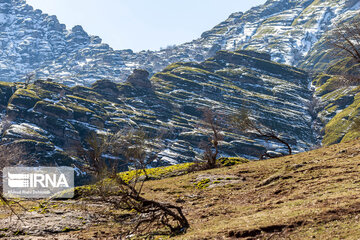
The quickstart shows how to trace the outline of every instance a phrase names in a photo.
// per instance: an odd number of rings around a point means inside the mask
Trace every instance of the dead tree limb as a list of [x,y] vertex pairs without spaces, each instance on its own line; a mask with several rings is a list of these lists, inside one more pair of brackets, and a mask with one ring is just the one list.
[[[128,129],[106,137],[99,137],[93,136],[90,142],[91,149],[90,154],[86,154],[86,160],[90,167],[99,176],[104,178],[98,182],[97,196],[100,196],[102,202],[110,203],[113,207],[131,212],[136,212],[132,219],[133,229],[132,234],[141,233],[141,234],[151,232],[156,228],[161,228],[166,227],[170,230],[171,234],[177,234],[185,232],[188,227],[189,229],[189,224],[180,207],[170,204],[147,199],[141,196],[146,178],[147,174],[146,167],[149,162],[156,158],[156,150],[151,147],[154,143],[154,139],[149,139],[146,133],[140,129]],[[129,179],[118,173],[116,168],[120,163],[121,160],[135,169],[130,172],[131,179]],[[124,158],[114,158],[115,163],[110,164],[105,162],[103,158],[103,153],[110,153],[115,156],[121,156]],[[107,173],[107,175],[101,174],[102,173]]]
[[[288,155],[292,155],[292,149],[289,143],[280,137],[279,136],[274,130],[267,127],[262,124],[254,119],[252,119],[249,115],[248,111],[243,109],[238,114],[234,114],[234,115],[230,117],[230,122],[233,128],[234,128],[242,133],[247,134],[253,134],[257,137],[266,139],[267,140],[274,140],[282,144],[286,147],[288,151]],[[266,152],[260,156],[260,159],[263,159],[265,157],[271,158],[274,156],[271,156]]]
[[204,108],[200,110],[203,112],[203,118],[198,128],[203,134],[208,136],[208,142],[201,142],[199,147],[204,150],[203,156],[203,160],[206,162],[207,168],[215,168],[217,165],[217,158],[219,154],[219,144],[223,139],[223,135],[220,128],[221,120],[221,116],[214,111],[209,108]]

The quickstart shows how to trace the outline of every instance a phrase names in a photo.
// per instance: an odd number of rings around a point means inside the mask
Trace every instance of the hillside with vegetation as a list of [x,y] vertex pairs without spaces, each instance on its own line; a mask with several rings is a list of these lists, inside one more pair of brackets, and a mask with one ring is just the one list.
[[[204,171],[186,173],[189,165],[180,165],[169,168],[157,168],[149,170],[150,180],[145,182],[143,193],[144,197],[162,202],[170,202],[182,207],[191,227],[186,232],[173,238],[176,239],[287,239],[356,239],[360,234],[359,213],[360,215],[359,185],[360,179],[359,174],[360,158],[358,141],[351,141],[312,151],[270,160],[245,162],[235,165]],[[31,236],[42,236],[61,239],[118,239],[125,236],[129,229],[125,223],[136,217],[136,213],[113,209],[111,204],[103,203],[96,190],[102,185],[92,185],[77,189],[77,200],[59,201],[52,200],[33,202],[25,201],[21,204],[28,209],[24,210],[14,204],[14,208],[25,223],[27,228],[13,216],[13,224],[9,227],[8,209],[2,207],[1,236],[14,236],[18,239],[27,239]],[[157,239],[168,239],[167,228],[149,232]],[[144,239],[144,237],[136,238],[134,234],[132,239]]]
[[0,166],[71,166],[77,174],[74,199],[60,200],[55,196],[42,200],[6,199],[1,193],[0,237],[11,239],[53,238],[62,239],[327,239],[357,239],[360,235],[360,202],[359,198],[360,134],[360,47],[359,2],[352,0],[271,0],[244,13],[236,13],[192,42],[156,51],[133,52],[129,50],[114,50],[95,36],[89,36],[79,25],[68,31],[57,19],[31,7],[23,0],[0,0],[0,44],[2,48],[0,64]]

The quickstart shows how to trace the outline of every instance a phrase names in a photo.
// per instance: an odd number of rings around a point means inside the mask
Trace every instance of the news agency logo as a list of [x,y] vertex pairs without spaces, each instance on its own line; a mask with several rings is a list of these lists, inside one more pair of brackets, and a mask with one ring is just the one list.
[[32,188],[40,186],[44,188],[50,186],[54,188],[65,187],[69,187],[69,185],[64,174],[61,173],[57,179],[58,174],[12,174],[8,171],[8,186],[12,188],[25,188],[29,187]]
[[69,167],[6,167],[3,171],[3,193],[5,197],[12,198],[46,198],[50,197],[63,198],[72,198],[74,194],[73,187],[74,189],[74,169]]

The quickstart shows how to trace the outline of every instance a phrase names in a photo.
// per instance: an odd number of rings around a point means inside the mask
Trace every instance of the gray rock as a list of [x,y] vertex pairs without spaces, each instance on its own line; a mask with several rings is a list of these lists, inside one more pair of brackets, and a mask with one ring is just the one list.
[[143,51],[135,53],[131,50],[115,50],[106,44],[102,44],[100,37],[88,35],[80,25],[69,30],[57,20],[56,16],[50,16],[32,8],[23,0],[2,0],[0,10],[0,46],[2,50],[0,54],[0,81],[17,81],[24,78],[29,72],[36,72],[38,78],[47,78],[50,74],[57,81],[72,85],[81,84],[90,85],[98,80],[106,79],[114,81],[124,82],[134,69],[145,69],[151,74],[162,70],[171,63],[183,61],[187,62],[194,61],[200,62],[215,55],[220,50],[260,51],[257,57],[269,60],[269,56],[277,62],[313,69],[315,67],[323,69],[326,63],[332,60],[327,54],[328,47],[325,42],[324,37],[328,30],[340,22],[351,19],[358,14],[360,8],[356,1],[344,1],[337,3],[330,1],[271,0],[260,6],[251,9],[245,13],[233,13],[225,20],[193,41],[176,46],[172,46],[158,51]]

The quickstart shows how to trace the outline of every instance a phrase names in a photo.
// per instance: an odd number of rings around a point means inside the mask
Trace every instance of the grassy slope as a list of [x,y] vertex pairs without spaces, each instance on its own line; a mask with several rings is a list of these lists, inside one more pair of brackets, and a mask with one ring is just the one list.
[[[246,231],[255,232],[262,229],[259,236],[266,238],[273,234],[272,228],[282,231],[271,239],[292,235],[290,239],[309,239],[314,236],[318,239],[331,239],[342,238],[355,239],[360,236],[360,179],[359,170],[360,162],[359,149],[360,143],[355,141],[332,146],[314,151],[272,160],[250,163],[233,167],[192,174],[174,179],[166,179],[154,182],[149,182],[146,189],[147,195],[159,200],[163,199],[174,200],[179,196],[185,200],[184,207],[192,227],[185,236],[178,237],[178,239],[196,239],[210,237],[222,237],[234,234],[246,236]],[[227,174],[240,176],[246,178],[243,181],[223,187],[218,187],[202,190],[187,188],[196,177],[203,174],[218,175]],[[161,185],[162,191],[152,191]],[[265,186],[265,182],[271,182]]]
[[[357,239],[360,235],[360,141],[353,141],[327,147],[313,151],[271,160],[256,161],[239,165],[206,171],[187,174],[187,175],[145,182],[144,192],[146,197],[169,202],[182,202],[177,204],[183,206],[184,211],[190,222],[191,227],[185,235],[175,237],[175,239],[230,239],[236,237],[247,239],[254,239],[250,236],[256,235],[256,239],[291,239],[320,239]],[[110,221],[91,226],[84,230],[66,233],[66,237],[86,238],[97,237],[109,238],[118,232],[122,225]],[[193,185],[203,179],[210,179],[210,186],[201,190]]]
[[[176,237],[176,239],[185,239],[226,238],[233,235],[238,236],[244,236],[259,233],[260,239],[267,239],[273,234],[272,240],[291,235],[291,239],[309,239],[313,237],[317,239],[355,239],[360,236],[360,154],[360,142],[354,141],[331,146],[313,151],[271,160],[252,162],[240,165],[190,174],[183,176],[147,182],[145,189],[145,196],[157,200],[174,202],[179,198],[185,201],[181,204],[191,224],[191,229],[184,235]],[[217,184],[212,184],[206,189],[196,189],[193,183],[205,178],[213,178],[208,176],[217,176],[216,178],[224,178]],[[226,181],[233,183],[223,186]],[[225,180],[230,177],[234,180]]]

